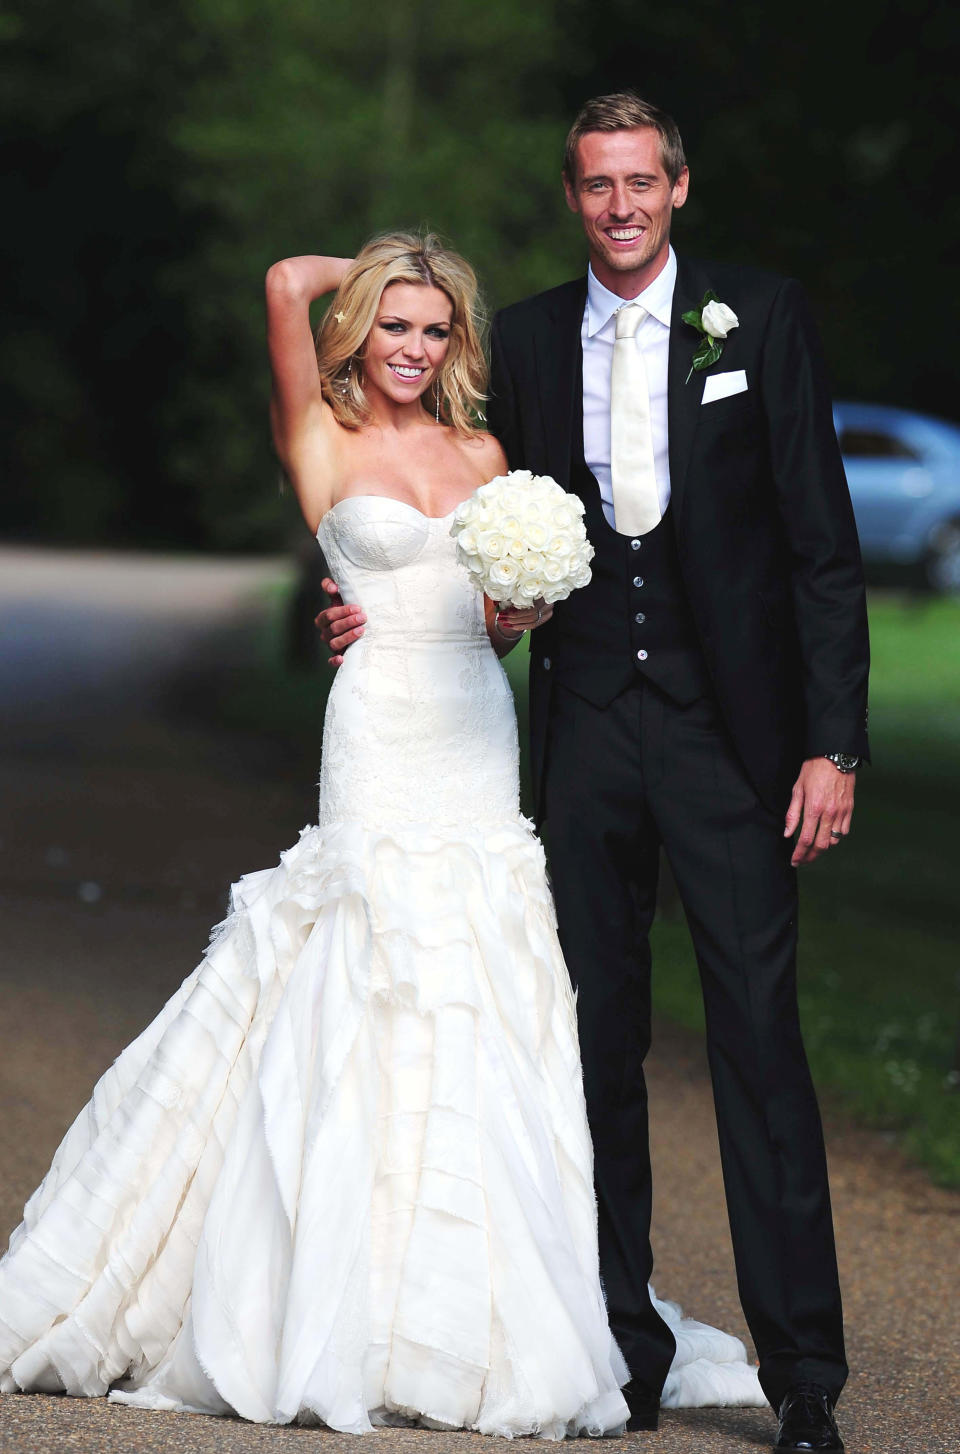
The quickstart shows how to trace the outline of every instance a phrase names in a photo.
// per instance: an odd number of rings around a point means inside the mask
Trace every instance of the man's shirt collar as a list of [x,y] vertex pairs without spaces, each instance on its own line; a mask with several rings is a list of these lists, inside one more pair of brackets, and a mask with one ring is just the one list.
[[[664,326],[670,328],[673,297],[677,274],[677,262],[675,253],[671,245],[665,266],[653,282],[632,301],[638,303]],[[597,278],[590,265],[588,271],[586,320],[588,337],[594,337],[626,301],[606,288]]]

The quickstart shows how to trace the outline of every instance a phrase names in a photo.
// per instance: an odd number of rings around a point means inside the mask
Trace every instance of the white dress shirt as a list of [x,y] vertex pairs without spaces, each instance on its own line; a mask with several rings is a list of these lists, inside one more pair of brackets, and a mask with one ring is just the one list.
[[[610,387],[617,310],[628,301],[609,291],[588,268],[587,298],[581,332],[583,355],[583,428],[585,461],[599,483],[603,512],[609,524],[615,528],[610,461],[611,422]],[[661,512],[665,511],[670,498],[667,395],[670,321],[677,270],[676,255],[671,246],[666,265],[654,281],[633,300],[647,311],[636,333],[635,343],[643,359],[648,383],[655,472]]]

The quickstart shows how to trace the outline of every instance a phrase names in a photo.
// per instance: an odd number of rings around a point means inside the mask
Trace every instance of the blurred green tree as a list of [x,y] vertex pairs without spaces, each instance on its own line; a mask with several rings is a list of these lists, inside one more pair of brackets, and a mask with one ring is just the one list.
[[[0,237],[0,259],[13,286],[0,345],[0,422],[8,457],[0,527],[19,536],[259,549],[276,547],[291,524],[268,443],[261,277],[273,259],[300,251],[352,252],[371,231],[392,226],[433,226],[477,264],[491,307],[561,280],[583,265],[578,234],[558,191],[560,148],[572,112],[587,94],[631,84],[676,113],[694,166],[692,199],[677,225],[678,244],[693,252],[760,263],[801,276],[811,287],[826,333],[839,392],[957,413],[946,349],[959,307],[951,284],[960,202],[945,184],[958,104],[952,78],[958,18],[944,7],[912,20],[898,0],[882,0],[869,15],[812,0],[800,22],[755,0],[733,7],[709,0],[669,8],[631,0],[449,0],[439,8],[420,0],[291,0],[275,8],[250,0],[171,0],[159,10],[139,0],[92,0],[80,9],[60,0],[8,0],[0,9],[0,96],[10,221]],[[914,297],[919,273],[931,300]]]

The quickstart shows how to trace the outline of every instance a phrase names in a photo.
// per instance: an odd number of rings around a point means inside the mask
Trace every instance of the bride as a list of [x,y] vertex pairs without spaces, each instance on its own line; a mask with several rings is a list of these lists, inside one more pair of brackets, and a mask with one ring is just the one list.
[[[432,239],[394,233],[369,243],[354,260],[304,256],[275,264],[266,280],[276,449],[335,576],[368,616],[333,685],[325,720],[318,820],[274,868],[243,877],[199,967],[102,1078],[62,1142],[0,1265],[0,1392],[53,1391],[271,1422],[319,1422],[352,1433],[398,1421],[554,1438],[622,1429],[628,1371],[608,1327],[598,1269],[591,1155],[581,1084],[574,1001],[558,945],[541,846],[519,812],[517,731],[509,686],[497,657],[549,610],[494,613],[458,565],[449,527],[456,505],[507,465],[499,445],[473,424],[485,381],[471,268]],[[679,1346],[664,1398],[671,1403],[764,1402],[740,1343],[661,1304]],[[308,306],[336,288],[314,349]]]

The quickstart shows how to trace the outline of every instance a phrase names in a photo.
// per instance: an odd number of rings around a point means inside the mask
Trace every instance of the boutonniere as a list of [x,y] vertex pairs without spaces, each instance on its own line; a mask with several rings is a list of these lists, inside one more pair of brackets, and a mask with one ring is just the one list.
[[726,338],[731,330],[739,326],[739,320],[731,308],[720,301],[714,291],[708,290],[705,294],[699,310],[690,310],[682,314],[682,321],[696,329],[701,335],[701,340],[694,354],[690,370],[684,382],[688,382],[694,371],[703,371],[720,360]]

